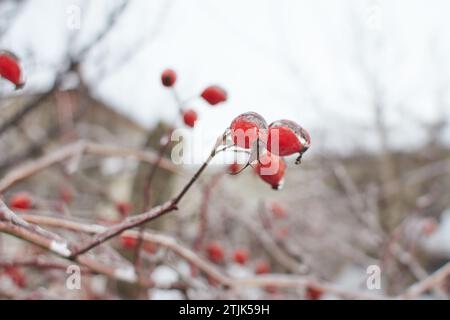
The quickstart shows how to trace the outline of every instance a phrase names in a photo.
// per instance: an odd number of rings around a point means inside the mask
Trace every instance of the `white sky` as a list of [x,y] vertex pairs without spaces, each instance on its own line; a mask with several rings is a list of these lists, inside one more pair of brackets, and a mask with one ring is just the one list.
[[[160,85],[160,72],[167,67],[175,68],[179,77],[177,86],[183,98],[198,94],[208,84],[219,84],[228,90],[230,99],[227,104],[211,107],[198,100],[191,104],[200,114],[199,130],[206,133],[204,139],[211,141],[226,128],[234,117],[246,111],[259,111],[269,122],[282,118],[291,118],[311,131],[315,151],[328,148],[349,150],[378,147],[373,121],[372,92],[359,61],[363,59],[381,86],[392,147],[418,147],[424,140],[419,124],[450,117],[449,104],[450,65],[448,57],[450,52],[450,2],[443,0],[318,1],[240,0],[176,0],[133,0],[113,31],[90,55],[85,66],[85,75],[96,95],[143,124],[151,126],[160,118],[170,120],[178,117],[172,95]],[[24,58],[27,69],[28,88],[35,88],[47,83],[68,47],[67,7],[73,4],[88,3],[81,13],[81,26],[73,47],[90,40],[104,23],[106,14],[118,2],[109,0],[82,1],[32,0],[24,9],[0,41],[1,47],[12,50]],[[114,71],[99,81],[98,75],[105,69]],[[444,104],[436,103],[440,87]]]

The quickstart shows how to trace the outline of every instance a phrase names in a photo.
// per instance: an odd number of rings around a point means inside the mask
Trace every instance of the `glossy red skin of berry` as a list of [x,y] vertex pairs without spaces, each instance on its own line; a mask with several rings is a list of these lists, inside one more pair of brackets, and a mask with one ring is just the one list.
[[275,155],[270,153],[266,153],[265,155],[261,156],[259,160],[256,164],[254,168],[255,171],[259,176],[262,180],[271,185],[273,189],[277,190],[282,186],[285,174],[286,169],[286,165],[283,159]]
[[255,273],[258,274],[266,274],[270,272],[270,267],[268,263],[264,261],[259,261],[255,267]]
[[18,88],[22,87],[24,85],[21,81],[21,70],[17,58],[12,54],[5,52],[0,52],[0,76],[6,79],[12,83]]
[[128,216],[131,212],[132,208],[132,204],[126,201],[121,201],[117,203],[116,204],[116,208],[118,212],[119,212],[122,217],[124,217]]
[[247,262],[249,257],[249,253],[248,250],[242,248],[240,249],[236,249],[233,254],[233,260],[237,263],[243,265]]
[[10,199],[9,204],[10,208],[14,210],[27,210],[31,209],[33,202],[32,198],[28,193],[22,192],[24,193],[19,193],[15,195]]
[[197,113],[193,110],[192,109],[188,109],[183,112],[183,120],[185,124],[189,127],[193,128],[198,118],[198,117]]
[[287,217],[287,214],[286,209],[277,202],[273,202],[270,208],[273,216],[278,219],[282,219]]
[[258,139],[259,135],[259,129],[256,123],[242,119],[236,119],[230,126],[231,131],[231,135],[234,144],[241,148],[250,149],[254,142]]
[[[279,127],[275,128],[269,128],[267,143],[267,151],[271,152],[280,156],[288,156],[293,154],[298,153],[303,149],[303,145],[295,134],[292,130],[286,127]],[[278,139],[274,138],[278,135]]]
[[317,288],[311,287],[310,286],[306,288],[305,298],[309,300],[319,300],[323,294],[323,291]]
[[138,239],[133,237],[127,236],[121,236],[120,239],[121,246],[126,249],[133,249],[137,247],[138,243]]
[[176,83],[177,77],[176,72],[171,69],[167,69],[165,70],[164,70],[161,76],[161,80],[163,85],[166,87],[171,87]]
[[201,97],[205,100],[211,105],[216,105],[227,100],[227,94],[225,90],[218,86],[211,86],[207,88],[202,92]]
[[216,243],[210,243],[206,248],[207,255],[209,259],[210,260],[215,263],[220,263],[224,261],[224,258],[225,256],[223,247],[220,244]]

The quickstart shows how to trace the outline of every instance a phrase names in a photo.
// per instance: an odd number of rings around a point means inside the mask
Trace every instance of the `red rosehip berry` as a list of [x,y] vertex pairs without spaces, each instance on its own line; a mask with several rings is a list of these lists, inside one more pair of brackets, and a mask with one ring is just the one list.
[[192,128],[194,127],[198,117],[197,113],[193,109],[189,109],[184,111],[183,112],[183,120],[186,125]]
[[260,136],[260,131],[267,129],[267,124],[262,116],[254,112],[249,112],[240,115],[233,120],[230,126],[231,136],[233,143],[239,147],[247,149],[251,148],[253,144]]
[[27,210],[31,209],[33,202],[32,198],[30,194],[26,192],[20,192],[22,193],[18,193],[11,197],[10,201],[9,202],[9,206],[14,210]]
[[126,201],[120,201],[116,203],[116,209],[120,214],[123,217],[127,217],[131,212],[132,208],[132,204]]
[[233,163],[228,166],[228,173],[232,174],[236,174],[239,173],[242,168],[242,166],[237,163]]
[[281,219],[285,218],[287,217],[287,213],[286,210],[282,205],[277,202],[273,202],[271,205],[270,209],[272,214],[274,218]]
[[278,287],[277,287],[273,285],[267,285],[269,286],[265,286],[264,289],[268,294],[274,294],[278,293]]
[[220,244],[216,243],[211,243],[207,245],[206,250],[209,260],[215,263],[219,263],[223,262],[225,255],[223,247]]
[[201,97],[205,100],[211,105],[216,105],[227,100],[227,94],[225,90],[218,86],[211,86],[209,87],[208,87],[202,92]]
[[297,163],[300,163],[301,157],[309,148],[311,143],[311,139],[309,133],[303,128],[295,122],[288,120],[280,120],[272,123],[269,127],[267,141],[267,150],[279,156],[288,156],[297,153],[301,155],[297,158]]
[[73,201],[74,195],[72,188],[71,188],[67,186],[62,186],[59,191],[59,195],[61,200],[65,203],[68,204],[72,202]]
[[305,297],[306,299],[311,300],[318,300],[322,297],[323,293],[323,290],[320,289],[315,287],[309,286],[306,288]]
[[172,87],[175,83],[177,79],[177,76],[175,72],[171,69],[168,69],[164,70],[161,76],[161,80],[163,85],[166,87]]
[[145,241],[143,244],[143,250],[149,254],[155,254],[157,250],[157,247],[155,243],[151,242],[149,242]]
[[258,274],[266,274],[270,272],[270,268],[269,264],[265,261],[260,261],[256,264],[255,269],[255,273]]
[[20,89],[24,84],[22,80],[22,76],[21,69],[19,63],[19,59],[12,53],[8,51],[0,51],[0,76],[14,84],[16,87],[16,89]]
[[248,260],[249,254],[248,250],[247,250],[243,248],[239,248],[241,249],[236,249],[233,254],[233,260],[237,263],[242,265],[246,264],[247,260]]
[[138,243],[138,239],[134,237],[128,236],[121,236],[120,239],[121,246],[125,249],[133,249],[137,247]]
[[254,168],[255,172],[259,175],[262,180],[271,185],[273,189],[278,190],[283,186],[284,181],[284,177],[286,169],[286,165],[283,159],[268,152],[260,157]]

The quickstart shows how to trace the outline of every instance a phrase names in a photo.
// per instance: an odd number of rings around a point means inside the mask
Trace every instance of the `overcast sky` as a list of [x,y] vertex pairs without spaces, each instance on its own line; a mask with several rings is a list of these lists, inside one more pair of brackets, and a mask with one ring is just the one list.
[[[199,128],[209,140],[221,133],[235,116],[246,111],[259,111],[269,122],[281,118],[291,118],[311,131],[316,152],[324,148],[378,148],[377,136],[374,132],[373,87],[367,79],[374,79],[382,97],[392,147],[419,147],[425,137],[419,126],[420,122],[427,123],[450,117],[448,86],[450,82],[449,62],[450,44],[450,3],[444,0],[322,1],[237,0],[203,1],[133,0],[111,34],[91,52],[84,67],[84,73],[96,96],[145,125],[150,126],[162,118],[170,120],[178,116],[171,94],[160,85],[160,72],[167,67],[175,69],[180,77],[176,87],[184,98],[196,95],[208,84],[219,84],[229,91],[229,102],[215,107],[208,106],[199,100],[191,102],[200,115]],[[12,50],[25,59],[29,89],[48,85],[70,45],[73,50],[94,37],[104,24],[108,13],[119,2],[108,0],[82,1],[35,0],[29,1],[0,40],[1,47]],[[71,32],[67,26],[70,5],[79,5],[81,9],[81,29]],[[69,33],[77,35],[70,42]],[[106,69],[105,77],[98,77]]]

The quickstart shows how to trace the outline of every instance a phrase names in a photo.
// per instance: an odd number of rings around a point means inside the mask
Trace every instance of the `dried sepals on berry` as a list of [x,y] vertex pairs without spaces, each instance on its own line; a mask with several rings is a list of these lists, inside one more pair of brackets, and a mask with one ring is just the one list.
[[213,106],[226,101],[228,97],[227,92],[222,88],[218,86],[211,86],[207,88],[201,93],[201,97],[211,105],[213,105]]
[[177,77],[176,73],[174,70],[170,69],[165,69],[167,70],[164,70],[161,76],[161,80],[163,85],[166,87],[171,87],[176,83]]
[[275,155],[268,152],[262,156],[261,156],[254,167],[255,171],[262,180],[271,185],[273,189],[277,190],[281,189],[284,183],[284,178],[286,169],[286,165],[284,160],[276,155]]
[[308,150],[311,144],[311,139],[309,133],[299,125],[293,121],[289,120],[279,120],[270,124],[267,139],[267,150],[279,156],[288,156],[296,153],[300,153],[296,163],[300,163],[302,155]]
[[8,51],[0,51],[0,76],[14,84],[18,90],[24,86],[24,83],[22,79],[22,73],[18,58],[12,53]]

